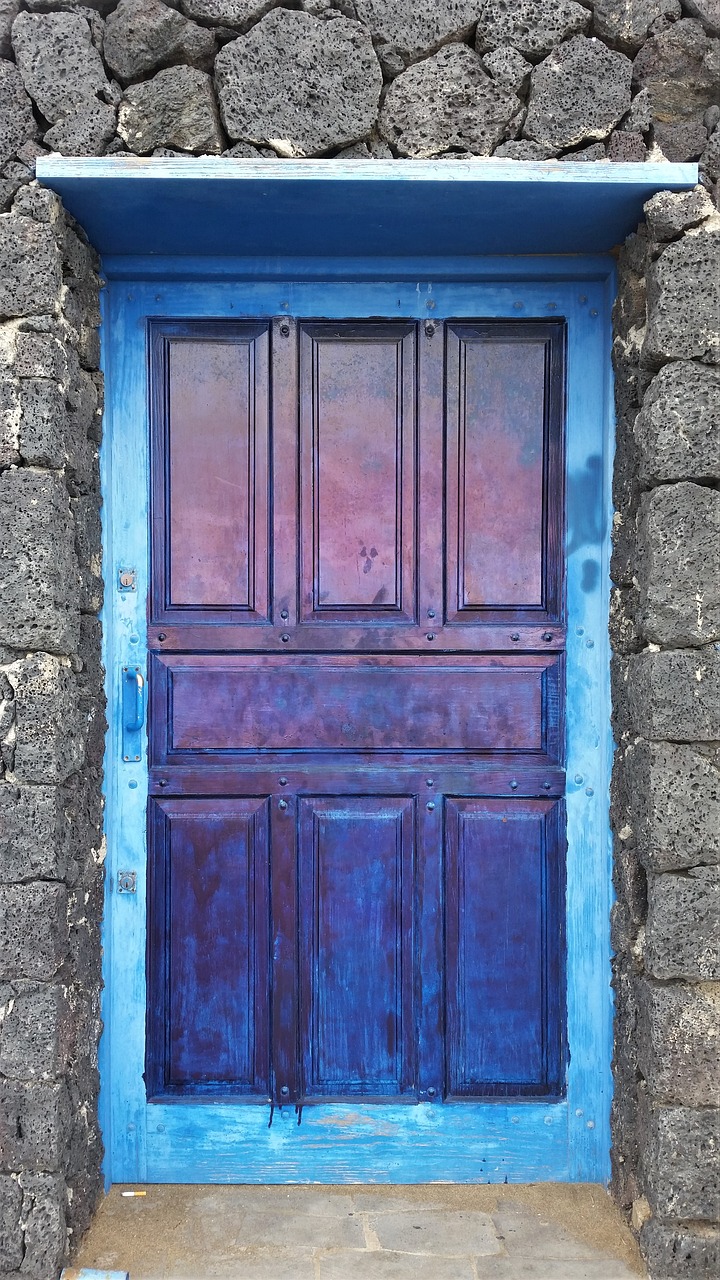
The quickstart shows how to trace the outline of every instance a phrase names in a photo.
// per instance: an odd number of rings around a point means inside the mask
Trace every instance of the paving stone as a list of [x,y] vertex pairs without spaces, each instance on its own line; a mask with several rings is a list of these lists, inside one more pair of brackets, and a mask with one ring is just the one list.
[[558,1230],[557,1225],[544,1222],[539,1215],[528,1211],[527,1207],[509,1200],[502,1200],[492,1215],[492,1220],[505,1248],[512,1258],[521,1257],[548,1260],[599,1260],[598,1252],[588,1247],[565,1232]]
[[625,55],[611,51],[597,40],[577,36],[557,49],[532,72],[528,112],[522,135],[542,144],[562,149],[578,146],[582,143],[606,138],[630,108],[632,65]]
[[720,480],[720,370],[695,362],[682,360],[665,365],[650,383],[634,426],[634,433],[639,452],[638,472],[641,483],[649,485],[684,479]]
[[639,622],[645,639],[653,643],[677,647],[705,643],[720,639],[720,492],[682,481],[678,484],[662,486],[643,496],[638,531],[640,593],[638,605]]
[[[653,369],[668,360],[699,358],[710,364],[720,364],[720,228],[712,222],[688,232],[682,239],[668,245],[650,267],[647,278],[648,300],[648,322],[641,361]],[[688,279],[693,281],[692,287],[688,289]]]
[[639,1280],[639,1273],[617,1260],[605,1257],[591,1261],[581,1261],[570,1259],[555,1259],[549,1264],[547,1260],[528,1257],[482,1258],[477,1260],[477,1280]]
[[103,47],[104,60],[123,85],[160,68],[180,63],[207,70],[211,68],[217,48],[217,39],[210,29],[200,26],[160,0],[122,0],[107,19]]
[[279,3],[279,0],[180,0],[180,7],[186,16],[198,22],[237,29],[239,31],[246,31]]
[[318,1262],[320,1280],[474,1280],[475,1273],[471,1259],[431,1257],[389,1252],[373,1252],[351,1253],[342,1251],[327,1257],[320,1257]]
[[424,56],[434,52],[444,43],[462,41],[470,35],[478,16],[478,0],[395,0],[389,5],[386,0],[354,0],[357,17],[369,29],[380,60],[393,74]]
[[379,129],[382,136],[404,156],[428,157],[459,149],[477,155],[489,155],[496,145],[515,135],[522,120],[523,108],[519,99],[487,76],[479,57],[464,45],[454,44],[444,47],[430,58],[410,68],[395,80],[388,90],[379,118]]
[[149,81],[129,86],[119,108],[118,132],[132,152],[145,156],[158,147],[168,147],[195,154],[219,155],[225,147],[211,76],[193,67],[179,66],[162,70]]
[[[355,1216],[333,1217],[309,1214],[295,1210],[279,1214],[252,1209],[242,1213],[238,1227],[238,1236],[244,1247],[255,1246],[290,1246],[294,1248],[323,1249],[327,1248],[362,1249],[364,1245],[364,1233],[361,1219]],[[220,1219],[217,1224],[220,1240],[227,1229],[226,1224]]]
[[110,88],[100,55],[92,43],[90,26],[84,17],[73,13],[58,13],[38,14],[21,13],[13,24],[12,41],[17,63],[25,88],[46,119],[52,124],[66,116],[82,103]]
[[246,35],[224,46],[215,62],[215,78],[223,121],[230,138],[272,147],[282,155],[312,156],[358,141],[370,133],[376,119],[383,75],[366,28],[341,16],[329,22],[285,9],[272,11]]
[[17,148],[28,138],[35,138],[38,131],[30,98],[26,91],[20,74],[14,63],[6,60],[0,60],[0,167],[13,156]]
[[654,23],[663,18],[675,21],[683,16],[680,0],[596,0],[593,6],[593,21],[595,34],[608,44],[628,54],[636,54],[647,38]]
[[692,19],[684,18],[646,42],[633,62],[633,78],[636,85],[647,89],[651,98],[654,118],[666,124],[691,119],[701,121],[706,108],[717,101],[720,90],[720,45],[709,38],[699,23]]
[[690,746],[660,742],[652,743],[638,741],[627,751],[624,761],[627,792],[630,804],[630,820],[638,854],[645,866],[652,871],[682,870],[700,864],[717,865],[720,861],[720,770],[714,762]]
[[382,1248],[390,1251],[447,1256],[488,1255],[501,1252],[501,1246],[497,1238],[492,1219],[488,1214],[471,1211],[452,1211],[446,1210],[388,1213],[370,1217],[370,1224]]
[[570,37],[584,32],[588,29],[592,16],[587,7],[570,0],[515,0],[509,4],[504,0],[482,0],[478,10],[478,20],[476,34],[476,50],[482,53],[508,44],[533,61],[538,61]]
[[654,983],[645,978],[638,983],[638,1064],[652,1098],[660,1104],[685,1104],[693,1107],[714,1106],[720,1098],[720,983]]
[[682,979],[692,982],[720,980],[720,867],[704,866],[689,869],[686,873],[651,875],[648,880],[648,914],[645,933],[644,960],[647,973],[663,981]]

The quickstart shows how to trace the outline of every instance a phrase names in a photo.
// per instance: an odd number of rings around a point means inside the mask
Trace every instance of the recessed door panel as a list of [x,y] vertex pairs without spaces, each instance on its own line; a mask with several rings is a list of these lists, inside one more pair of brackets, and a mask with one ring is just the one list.
[[415,453],[416,341],[414,324],[359,323],[301,325],[300,337],[301,513],[301,617],[307,621],[359,622],[410,619],[414,616],[416,458]]
[[447,802],[446,885],[447,1042],[447,1093],[454,1097],[524,1094],[542,1095],[560,1091],[562,1004],[560,963],[562,920],[562,805],[559,801],[450,798]]
[[561,457],[562,449],[562,327],[556,324],[495,325],[453,324],[448,326],[447,408],[446,609],[448,622],[466,622],[489,612],[501,617],[521,617],[523,612],[542,612],[550,618],[559,616],[559,590],[557,554],[562,517]]
[[414,1086],[413,963],[414,941],[414,806],[411,798],[371,797],[305,798],[300,803],[299,843],[301,1006],[301,1043],[303,1047],[304,1099],[327,1096],[390,1097],[406,1094]]
[[154,925],[151,941],[149,1044],[149,1090],[152,1096],[200,1094],[269,1095],[268,997],[269,993],[268,949],[269,835],[267,799],[244,798],[229,800],[173,800],[151,803],[151,896]]
[[153,506],[156,616],[168,621],[262,621],[268,618],[269,506],[268,325],[262,324],[223,326],[199,323],[181,330],[177,325],[153,330],[159,377],[155,388],[154,457],[156,484]]

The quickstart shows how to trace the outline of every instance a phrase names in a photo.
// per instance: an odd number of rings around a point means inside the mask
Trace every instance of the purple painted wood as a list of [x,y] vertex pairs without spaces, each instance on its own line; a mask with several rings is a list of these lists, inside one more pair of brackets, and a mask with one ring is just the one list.
[[406,323],[302,324],[300,339],[301,602],[303,619],[329,618],[346,623],[389,615],[409,619],[414,617],[416,562],[415,546],[416,476],[415,412],[416,395],[415,325]]
[[151,331],[153,454],[153,559],[150,619],[150,833],[148,1083],[150,1096],[268,1098],[280,1103],[338,1099],[429,1101],[503,1095],[553,1096],[563,1090],[562,952],[564,675],[563,534],[563,328],[561,322],[320,321],[283,317],[255,323],[165,322]]
[[540,1095],[560,1092],[561,1038],[563,995],[560,979],[559,940],[562,930],[562,858],[564,850],[560,802],[534,800],[514,801],[452,797],[447,800],[446,889],[447,1038],[446,1083],[448,1097],[498,1093]]
[[269,889],[269,828],[267,799],[241,799],[152,801],[150,807],[150,870],[155,928],[150,937],[149,1002],[150,1050],[148,1090],[151,1095],[185,1094],[189,1087],[210,1094],[269,1096],[269,985],[267,904]]
[[301,1038],[305,1097],[395,1097],[413,1090],[416,1078],[413,1000],[414,906],[414,806],[411,797],[302,798],[299,825]]
[[557,688],[561,665],[555,655],[456,657],[439,660],[403,656],[362,658],[352,656],[206,655],[170,655],[153,663],[153,677],[162,696],[161,667],[168,671],[168,752],[175,754],[197,751],[214,752],[303,751],[537,751],[545,749],[544,703],[550,695],[545,686]]

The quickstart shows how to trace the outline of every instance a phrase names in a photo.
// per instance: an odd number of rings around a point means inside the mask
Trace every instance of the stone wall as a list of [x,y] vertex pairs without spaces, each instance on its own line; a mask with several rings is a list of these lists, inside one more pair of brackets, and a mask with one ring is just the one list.
[[468,156],[596,161],[700,160],[702,186],[689,195],[656,197],[621,255],[615,346],[618,410],[613,612],[615,732],[619,745],[612,803],[616,838],[614,1191],[637,1227],[654,1279],[716,1276],[718,1260],[718,1015],[717,866],[720,855],[720,220],[720,0],[233,0],[0,0],[0,997],[0,1275],[52,1280],[98,1201],[100,1146],[96,1113],[102,859],[100,782],[104,728],[98,614],[102,594],[97,463],[102,393],[98,363],[98,282],[93,254],[54,196],[32,182],[39,153],[361,158]]

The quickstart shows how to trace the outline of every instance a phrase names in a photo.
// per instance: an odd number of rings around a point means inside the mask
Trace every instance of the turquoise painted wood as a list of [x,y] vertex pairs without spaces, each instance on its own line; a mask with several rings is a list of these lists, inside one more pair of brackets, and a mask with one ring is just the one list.
[[682,190],[697,183],[696,164],[594,164],[566,162],[520,163],[492,158],[433,161],[396,161],[284,160],[280,163],[213,158],[188,159],[119,157],[75,159],[52,156],[38,158],[37,177],[55,188],[89,234],[92,242],[106,254],[169,254],[225,257],[240,253],[267,257],[333,255],[581,253],[609,250],[633,230],[642,215],[642,204],[659,189]]
[[[365,262],[355,280],[352,262],[314,262],[311,279],[295,279],[276,262],[267,273],[244,263],[236,281],[190,260],[175,267],[199,278],[177,281],[142,279],[154,272],[151,262],[135,262],[137,279],[112,279],[104,303],[104,366],[108,382],[108,412],[102,465],[105,502],[106,660],[111,725],[106,766],[108,899],[105,935],[106,983],[102,1104],[108,1180],[190,1182],[603,1180],[608,1176],[611,1027],[609,948],[610,876],[608,794],[610,752],[607,625],[611,439],[609,364],[612,261],[596,257],[586,260],[497,260],[431,261],[379,266],[374,281]],[[565,318],[568,335],[567,571],[568,627],[567,802],[567,987],[569,1062],[565,1097],[557,1102],[530,1100],[407,1105],[321,1104],[305,1108],[300,1127],[292,1109],[278,1109],[268,1130],[269,1109],[255,1104],[146,1102],[144,1079],[145,1039],[146,743],[142,737],[141,761],[122,762],[120,713],[123,667],[144,667],[148,573],[148,404],[146,342],[148,317],[233,318],[285,315],[325,316]],[[137,894],[116,893],[117,873],[128,869],[137,872]],[[116,590],[119,571],[134,567],[139,586],[135,593]]]

